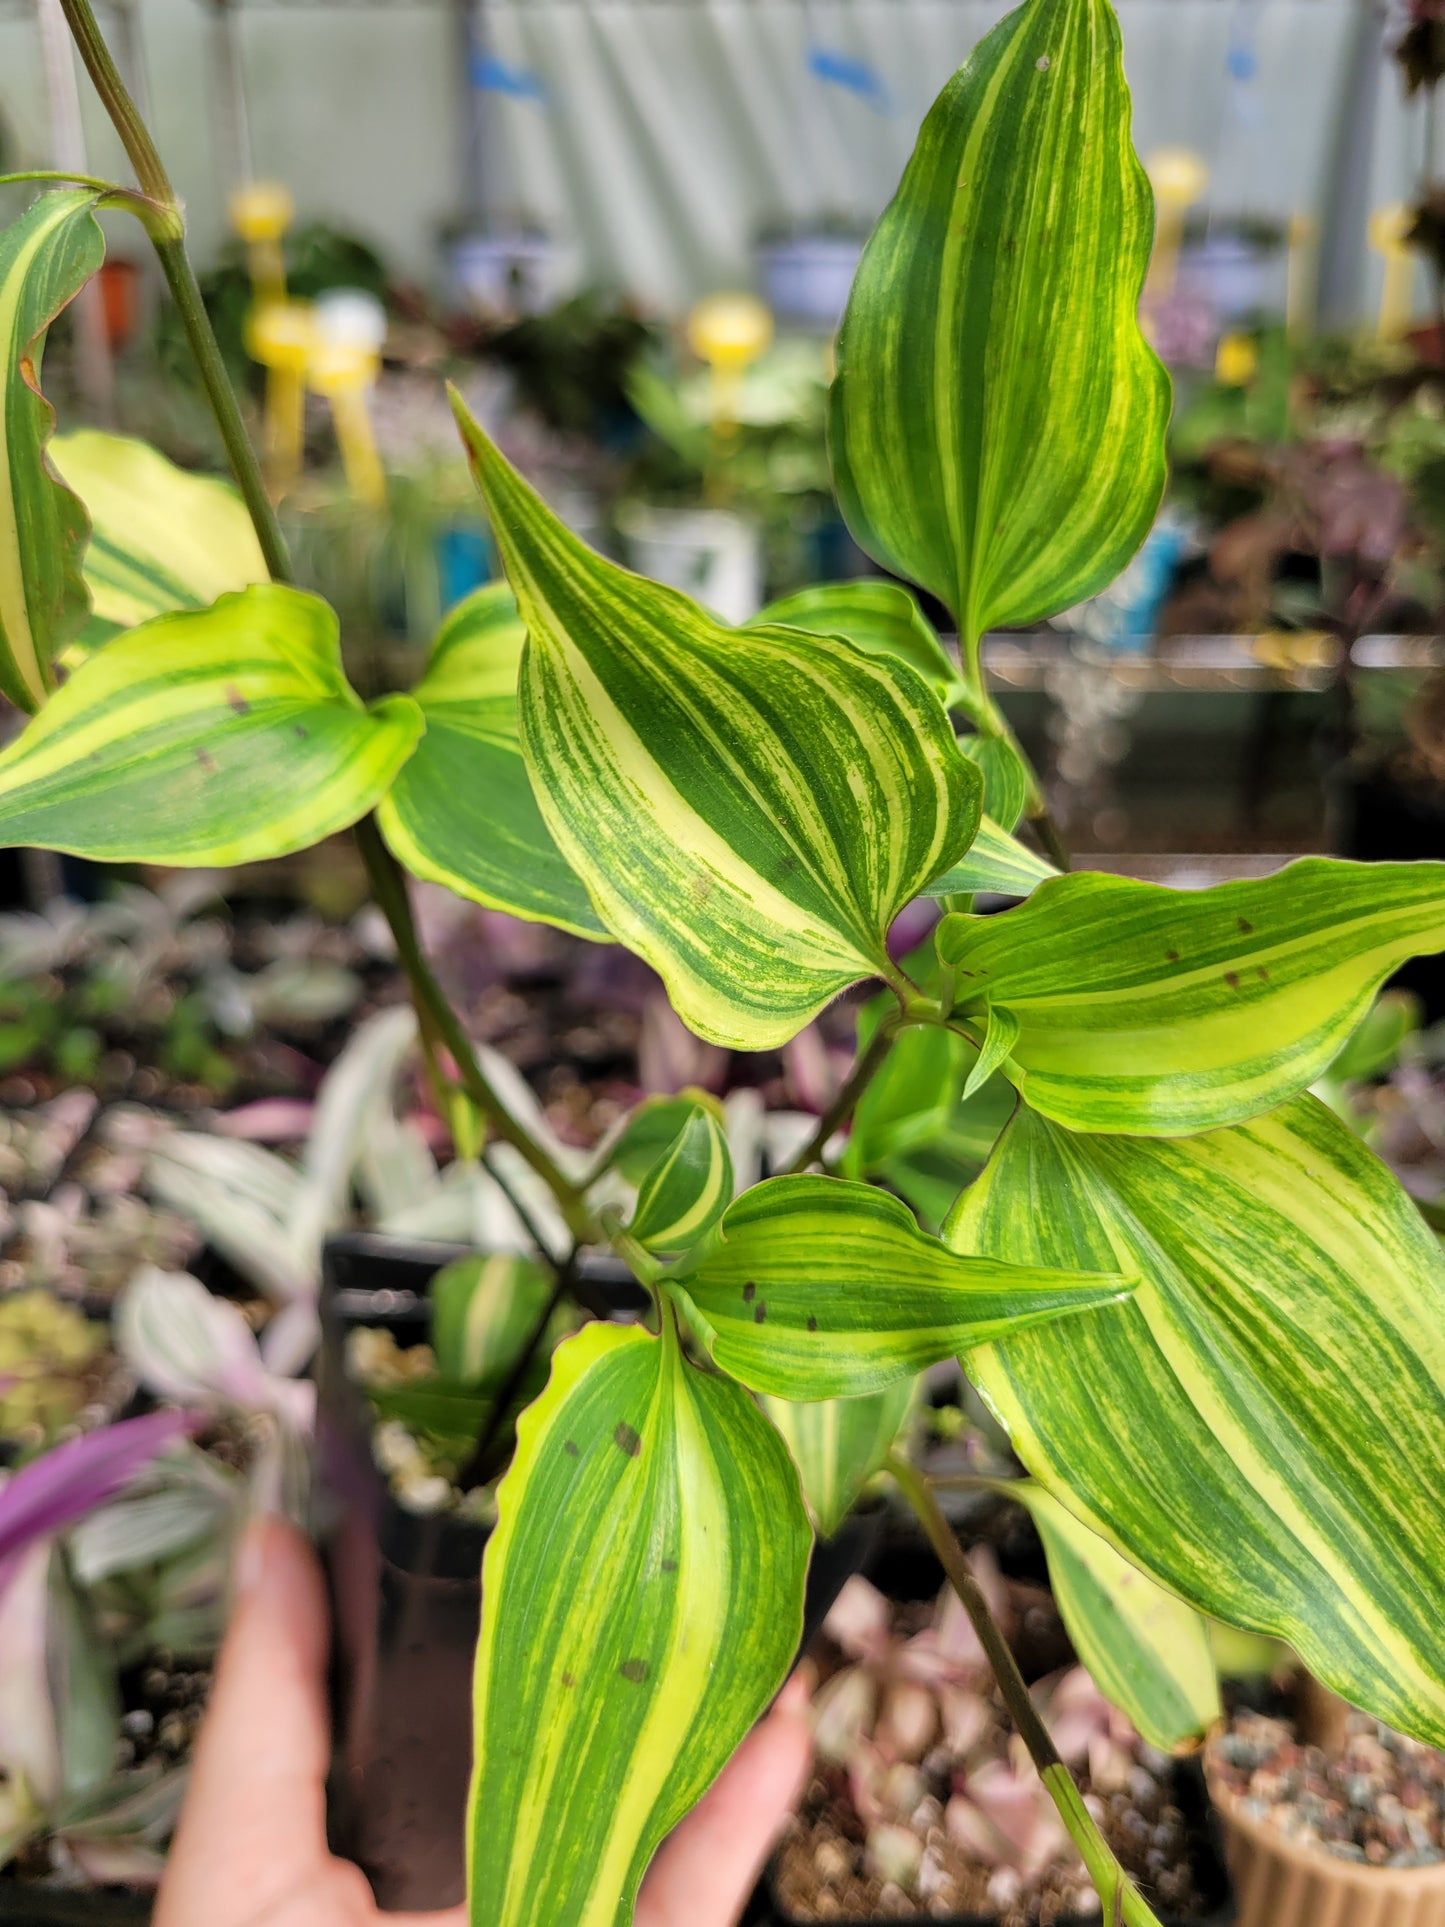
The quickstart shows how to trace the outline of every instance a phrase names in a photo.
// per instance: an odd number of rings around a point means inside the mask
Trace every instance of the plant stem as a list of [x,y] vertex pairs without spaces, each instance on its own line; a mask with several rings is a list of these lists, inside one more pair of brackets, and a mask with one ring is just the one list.
[[[154,209],[146,224],[181,319],[219,432],[273,580],[292,581],[290,558],[186,251],[180,204],[152,138],[113,61],[88,0],[60,0],[70,28],[97,91],[129,157],[144,196]],[[575,1239],[586,1242],[596,1234],[581,1189],[565,1177],[548,1153],[511,1117],[483,1073],[471,1042],[434,978],[419,945],[403,874],[370,817],[355,828],[374,894],[391,927],[423,1026],[429,1026],[451,1052],[466,1092],[554,1194]]]
[[471,1041],[435,979],[421,949],[408,898],[404,873],[383,841],[372,817],[357,823],[355,833],[376,900],[392,931],[401,963],[425,1023],[430,1023],[453,1058],[463,1089],[490,1119],[498,1136],[512,1145],[554,1194],[573,1235],[585,1243],[597,1235],[580,1188],[564,1175],[549,1154],[513,1119],[482,1070]]
[[966,684],[970,691],[973,719],[982,734],[1002,739],[1013,751],[1028,778],[1029,794],[1025,814],[1034,827],[1046,854],[1059,870],[1066,872],[1071,869],[1071,859],[1058,826],[1047,803],[1039,777],[1008,721],[987,690],[981,662],[981,637],[960,634],[960,644]]
[[858,1102],[885,1060],[893,1044],[897,1028],[895,1021],[885,1021],[874,1033],[864,1051],[858,1056],[848,1077],[822,1116],[807,1142],[788,1166],[784,1175],[796,1175],[806,1171],[810,1165],[819,1159],[828,1142],[851,1116]]
[[244,422],[182,238],[162,240],[153,237],[155,248],[199,373],[235,479],[253,523],[267,569],[274,582],[289,583],[294,579],[289,552]]
[[150,133],[114,62],[88,0],[60,0],[67,22],[98,94],[130,160],[143,195],[154,211],[143,217],[181,320],[234,476],[250,514],[271,577],[280,583],[292,580],[289,556],[234,394],[185,247],[185,227],[180,203]]
[[1097,1891],[1108,1922],[1128,1927],[1160,1927],[1156,1917],[1125,1873],[1098,1828],[1051,1737],[959,1543],[922,1473],[896,1452],[887,1459],[887,1468],[918,1518],[963,1605],[993,1669],[1008,1709],[1070,1836],[1077,1847]]

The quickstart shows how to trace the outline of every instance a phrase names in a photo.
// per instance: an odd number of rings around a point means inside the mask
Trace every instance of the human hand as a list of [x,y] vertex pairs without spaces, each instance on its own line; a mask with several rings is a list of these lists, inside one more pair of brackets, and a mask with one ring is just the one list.
[[[325,1839],[325,1779],[330,1749],[323,1675],[329,1634],[324,1588],[313,1552],[299,1533],[275,1520],[253,1525],[242,1547],[236,1605],[195,1756],[191,1782],[158,1901],[153,1927],[406,1927],[466,1927],[464,1907],[428,1914],[382,1915],[359,1868],[330,1854]],[[732,1927],[803,1782],[812,1750],[805,1689],[795,1677],[694,1812],[672,1834],[655,1857],[636,1908],[635,1927]]]

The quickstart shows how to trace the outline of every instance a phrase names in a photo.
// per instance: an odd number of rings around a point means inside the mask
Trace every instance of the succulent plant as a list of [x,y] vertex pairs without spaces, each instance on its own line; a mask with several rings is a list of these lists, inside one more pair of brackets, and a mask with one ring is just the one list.
[[[822,1787],[835,1790],[792,1837],[782,1860],[784,1882],[800,1874],[846,1913],[867,1896],[867,1911],[970,1913],[985,1906],[1005,1919],[1036,1917],[1038,1899],[1047,1890],[1065,1914],[1091,1911],[1097,1903],[1084,1868],[1020,1739],[1011,1731],[981,1648],[955,1595],[946,1588],[935,1607],[898,1608],[861,1577],[847,1582],[824,1627],[847,1662],[824,1683],[815,1699],[815,1737]],[[1175,1858],[1183,1853],[1179,1817],[1167,1804],[1167,1760],[1143,1745],[1128,1720],[1105,1700],[1084,1668],[1076,1666],[1037,1681],[1032,1693],[1065,1761],[1085,1776],[1086,1800],[1101,1823],[1139,1800],[1177,1834]],[[976,1547],[969,1561],[1004,1630],[1017,1632],[1018,1609],[988,1547]],[[853,1813],[834,1827],[829,1818],[841,1796]]]
[[96,1391],[98,1364],[109,1345],[106,1328],[36,1288],[0,1298],[0,1440],[26,1448],[39,1447],[79,1416]]

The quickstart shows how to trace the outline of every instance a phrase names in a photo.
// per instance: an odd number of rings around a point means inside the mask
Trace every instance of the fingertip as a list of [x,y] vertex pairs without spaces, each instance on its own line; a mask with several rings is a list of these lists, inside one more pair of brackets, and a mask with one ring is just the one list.
[[810,1663],[805,1661],[789,1678],[777,1696],[772,1711],[792,1717],[806,1716],[810,1706],[813,1680],[813,1670]]
[[301,1644],[309,1658],[327,1637],[327,1613],[324,1585],[316,1556],[306,1537],[284,1519],[268,1516],[255,1519],[246,1527],[237,1550],[231,1645],[246,1638],[249,1623],[258,1620],[283,1626],[293,1643]]

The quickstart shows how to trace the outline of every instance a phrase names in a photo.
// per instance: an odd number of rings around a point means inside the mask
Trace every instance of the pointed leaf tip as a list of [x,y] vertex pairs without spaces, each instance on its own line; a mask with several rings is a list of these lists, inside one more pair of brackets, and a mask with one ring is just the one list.
[[958,749],[935,693],[913,668],[887,656],[869,656],[840,638],[781,628],[728,629],[687,598],[595,556],[552,513],[458,408],[500,549],[528,632],[518,691],[523,748],[544,820],[611,932],[659,969],[678,1014],[702,1036],[740,1049],[784,1043],[845,986],[888,969],[885,934],[895,913],[969,846],[979,822],[982,778]]

